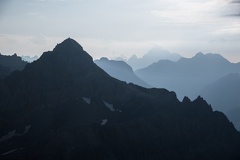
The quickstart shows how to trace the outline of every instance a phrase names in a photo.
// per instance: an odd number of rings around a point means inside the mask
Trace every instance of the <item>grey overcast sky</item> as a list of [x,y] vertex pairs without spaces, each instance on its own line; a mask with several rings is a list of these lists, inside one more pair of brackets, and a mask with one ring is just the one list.
[[240,0],[0,0],[0,53],[5,54],[11,54],[16,53],[20,55],[36,55],[40,56],[44,51],[52,50],[55,46],[66,38],[71,37],[78,41],[89,54],[94,58],[99,58],[103,56],[111,58],[121,56],[130,57],[133,53],[140,57],[156,44],[169,51],[178,53],[184,56],[189,57],[200,51],[204,53],[219,53],[233,62],[240,62]]

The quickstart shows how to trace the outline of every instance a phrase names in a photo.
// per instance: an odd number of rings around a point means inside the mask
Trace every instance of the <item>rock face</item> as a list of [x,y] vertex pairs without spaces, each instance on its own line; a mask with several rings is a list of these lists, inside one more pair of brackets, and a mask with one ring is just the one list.
[[28,63],[23,61],[22,61],[21,57],[20,57],[15,54],[11,56],[8,56],[0,54],[0,78],[4,78],[8,76],[12,71],[19,70],[23,70],[25,66]]
[[210,159],[239,159],[240,135],[222,112],[213,112],[211,107],[200,97],[191,102],[186,96],[182,103],[176,98],[176,94],[163,89],[148,89],[114,79],[93,63],[92,59],[77,42],[70,38],[57,45],[52,52],[46,52],[36,61],[27,65],[23,71],[14,72],[0,83],[0,159],[106,159]]
[[118,79],[122,81],[124,81],[128,83],[133,83],[143,87],[150,88],[150,85],[149,85],[138,77],[137,77],[133,71],[133,69],[126,63],[122,61],[110,60],[109,60],[106,58],[102,58],[99,60],[95,60],[94,62],[101,68],[111,76]]

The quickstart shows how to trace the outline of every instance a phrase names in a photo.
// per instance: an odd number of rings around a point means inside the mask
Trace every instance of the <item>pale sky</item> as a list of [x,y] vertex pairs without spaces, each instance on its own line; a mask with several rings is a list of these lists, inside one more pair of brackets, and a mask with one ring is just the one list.
[[140,57],[157,44],[166,50],[180,54],[189,58],[198,52],[209,53],[219,53],[228,59],[233,62],[240,62],[240,0],[0,0],[0,53],[5,54],[11,54],[16,53],[20,55],[40,56],[45,51],[52,50],[56,44],[61,42],[66,38],[70,37],[78,41],[89,54],[94,58],[106,57],[113,58],[120,56],[129,57],[134,54]]

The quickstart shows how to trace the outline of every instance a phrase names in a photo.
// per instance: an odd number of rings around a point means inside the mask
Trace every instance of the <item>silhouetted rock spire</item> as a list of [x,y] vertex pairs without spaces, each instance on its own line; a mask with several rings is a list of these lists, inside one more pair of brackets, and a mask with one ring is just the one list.
[[57,44],[57,45],[54,49],[53,51],[60,51],[58,50],[62,51],[67,49],[71,49],[71,51],[74,47],[75,50],[83,50],[82,46],[73,39],[69,38],[68,38],[66,39],[62,42],[63,43]]
[[73,58],[81,59],[81,61],[86,63],[88,62],[92,63],[92,58],[88,53],[84,51],[82,46],[77,42],[74,40],[70,38],[66,38],[62,43],[58,44],[57,45],[53,50],[53,52],[58,54],[62,56]]

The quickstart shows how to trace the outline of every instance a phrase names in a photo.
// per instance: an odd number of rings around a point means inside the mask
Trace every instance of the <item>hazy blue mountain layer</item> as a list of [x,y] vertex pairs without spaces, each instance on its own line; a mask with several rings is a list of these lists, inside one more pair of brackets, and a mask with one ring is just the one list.
[[141,86],[149,88],[151,86],[149,85],[138,77],[137,77],[133,71],[133,69],[126,63],[122,61],[110,60],[109,60],[106,58],[102,58],[99,60],[95,60],[94,62],[101,68],[111,76],[118,79],[122,81],[124,81],[128,83],[133,83],[138,85]]
[[161,48],[160,46],[156,45],[151,49],[141,58],[139,58],[135,55],[131,56],[126,62],[135,70],[147,67],[149,65],[160,60],[167,60],[176,61],[180,59],[181,57],[182,56],[176,53],[171,53],[168,51]]
[[240,77],[239,73],[232,73],[223,77],[215,82],[208,85],[202,90],[199,94],[204,97],[205,100],[212,105],[213,109],[221,111],[223,111],[234,124],[239,131],[240,129]]
[[196,98],[201,90],[207,85],[213,82],[230,73],[240,73],[240,63],[232,63],[227,60],[218,54],[214,54],[208,53],[210,54],[197,53],[194,57],[190,58],[182,58],[176,62],[171,61],[167,60],[161,60],[145,68],[135,71],[136,75],[142,79],[147,83],[155,87],[161,88],[165,88],[172,91],[176,92],[179,99],[181,99],[185,96],[189,96],[192,99]]

